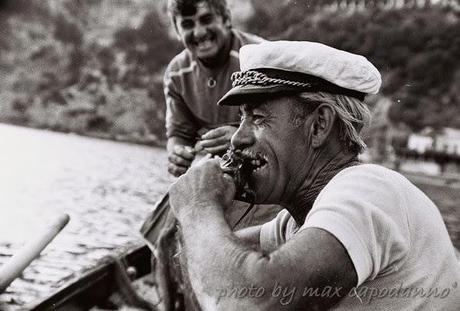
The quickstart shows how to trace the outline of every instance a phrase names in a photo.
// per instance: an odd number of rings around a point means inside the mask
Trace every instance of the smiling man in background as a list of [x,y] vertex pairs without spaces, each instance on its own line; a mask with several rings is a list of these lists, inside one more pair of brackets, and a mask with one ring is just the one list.
[[243,120],[231,140],[232,148],[240,151],[253,165],[249,183],[256,196],[256,203],[280,204],[285,208],[271,222],[234,233],[224,217],[225,211],[231,208],[235,193],[235,182],[221,167],[218,159],[205,159],[179,178],[170,189],[170,203],[180,225],[191,284],[203,310],[325,310],[458,310],[460,299],[460,265],[439,211],[430,199],[399,173],[378,165],[358,163],[357,156],[366,147],[359,133],[369,118],[369,111],[364,101],[365,94],[377,94],[381,84],[380,72],[364,57],[316,43],[279,41],[244,46],[240,51],[241,72],[232,75],[233,87],[218,103],[240,106]]
[[238,52],[241,46],[250,43],[257,43],[263,41],[259,37],[232,29],[230,13],[225,0],[168,0],[168,7],[177,35],[185,49],[172,60],[166,70],[164,78],[164,87],[166,102],[166,125],[168,141],[167,145],[169,162],[168,171],[175,176],[181,176],[190,166],[195,157],[195,152],[203,150],[212,154],[222,154],[228,149],[231,136],[235,132],[239,122],[238,107],[219,107],[215,104],[231,87],[230,77],[233,72],[239,70]]
[[[238,107],[217,107],[218,100],[232,87],[230,78],[232,73],[239,70],[239,49],[245,44],[263,42],[262,38],[233,29],[229,10],[225,0],[168,0],[168,8],[177,36],[185,49],[173,58],[165,71],[164,80],[164,89],[166,104],[166,126],[169,173],[177,177],[186,173],[198,152],[221,155],[229,148],[231,137],[238,127],[240,118]],[[240,227],[263,222],[272,217],[280,207],[268,209],[254,208],[249,214],[243,213],[247,205],[235,203],[226,218],[235,225],[244,214],[244,220],[239,223]],[[167,239],[177,228],[173,213],[169,212],[158,236],[154,235],[149,242],[158,245],[158,253],[166,254],[177,253],[180,248],[178,239]],[[157,260],[164,269],[156,269],[157,280],[182,278],[182,272],[170,257],[157,255]],[[179,289],[188,288],[187,277],[184,281],[176,285],[177,289],[171,289],[171,284],[163,284],[160,288],[163,297],[176,296],[173,292]],[[142,232],[148,236],[150,230],[150,220],[157,219],[156,210],[149,216]],[[189,305],[194,303],[194,297],[186,291],[183,295]],[[168,277],[160,275],[169,271],[165,266],[171,267]],[[259,210],[263,214],[256,214]]]

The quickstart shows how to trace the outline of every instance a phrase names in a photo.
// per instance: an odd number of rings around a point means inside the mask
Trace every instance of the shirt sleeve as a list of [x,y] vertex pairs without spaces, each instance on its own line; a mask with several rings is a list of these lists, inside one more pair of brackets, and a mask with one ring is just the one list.
[[275,250],[287,241],[285,236],[287,225],[291,216],[288,211],[283,209],[277,215],[273,220],[262,225],[260,232],[260,245],[262,250],[267,252],[271,252]]
[[304,224],[299,231],[309,227],[321,228],[332,234],[343,245],[354,265],[358,278],[358,286],[367,280],[371,280],[380,275],[388,274],[399,269],[407,255],[410,248],[410,233],[404,201],[398,193],[404,189],[398,189],[398,183],[389,177],[379,176],[365,170],[358,169],[351,173],[336,177],[321,192],[306,219]]
[[164,76],[164,91],[166,106],[166,115],[165,119],[166,129],[166,136],[169,138],[175,136],[183,138],[193,143],[195,142],[199,126],[198,126],[192,113],[185,103],[172,78],[169,73],[169,67]]

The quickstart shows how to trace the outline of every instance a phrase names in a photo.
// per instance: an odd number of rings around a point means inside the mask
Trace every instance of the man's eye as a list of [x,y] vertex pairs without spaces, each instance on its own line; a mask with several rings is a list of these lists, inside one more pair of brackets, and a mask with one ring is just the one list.
[[180,24],[183,29],[190,29],[194,27],[194,23],[191,21],[182,21],[181,24]]
[[207,16],[203,16],[200,20],[200,22],[204,25],[208,25],[212,23],[214,19],[213,15],[205,15]]
[[253,115],[252,120],[253,118],[253,123],[256,125],[260,125],[264,123],[265,119],[265,116],[261,115]]

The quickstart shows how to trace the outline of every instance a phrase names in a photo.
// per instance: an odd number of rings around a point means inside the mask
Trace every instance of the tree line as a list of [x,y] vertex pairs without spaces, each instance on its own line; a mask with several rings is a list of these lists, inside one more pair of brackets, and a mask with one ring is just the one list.
[[[162,87],[162,77],[165,66],[181,48],[174,36],[163,7],[150,0],[129,2],[103,0],[81,1],[39,1],[0,1],[0,49],[0,93],[0,121],[81,133],[104,133],[113,137],[123,135],[160,141],[164,140],[164,103]],[[390,119],[396,123],[405,123],[415,130],[428,126],[438,127],[447,126],[460,127],[459,94],[460,71],[457,59],[460,54],[460,35],[458,1],[335,1],[251,0],[253,11],[251,17],[236,26],[270,39],[308,40],[321,42],[342,49],[364,55],[378,67],[384,78],[382,93],[394,102],[390,110]],[[122,21],[119,16],[128,16]]]
[[460,36],[459,11],[448,6],[438,5],[428,8],[413,9],[409,7],[396,10],[385,10],[378,7],[361,11],[356,11],[346,14],[342,11],[317,11],[313,14],[308,7],[301,5],[294,6],[290,5],[281,6],[275,11],[261,1],[255,1],[255,14],[247,23],[247,28],[262,36],[273,39],[306,40],[321,42],[335,47],[366,56],[382,72],[383,78],[382,94],[389,97],[394,103],[390,110],[390,119],[396,123],[403,122],[416,131],[427,126],[438,127],[447,126],[460,127],[459,105],[460,101],[460,91],[458,87],[460,80],[460,69],[458,59],[460,52]]

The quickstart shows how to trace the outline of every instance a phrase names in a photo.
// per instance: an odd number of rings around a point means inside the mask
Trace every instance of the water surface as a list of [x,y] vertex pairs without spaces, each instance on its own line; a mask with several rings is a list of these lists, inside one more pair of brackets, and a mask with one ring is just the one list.
[[166,191],[172,179],[166,172],[167,157],[164,149],[120,143],[72,135],[6,125],[0,125],[0,265],[4,263],[12,253],[32,238],[52,221],[59,213],[68,213],[72,219],[63,231],[31,266],[27,268],[22,277],[13,282],[7,292],[0,297],[0,309],[13,309],[12,303],[5,306],[1,304],[13,300],[19,305],[47,295],[61,285],[63,281],[78,275],[79,271],[95,264],[98,260],[111,253],[115,248],[138,242],[140,237],[138,231],[143,219],[159,197]]

